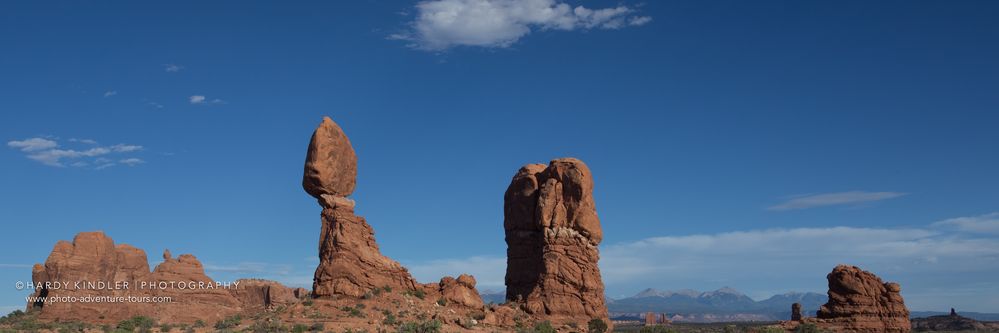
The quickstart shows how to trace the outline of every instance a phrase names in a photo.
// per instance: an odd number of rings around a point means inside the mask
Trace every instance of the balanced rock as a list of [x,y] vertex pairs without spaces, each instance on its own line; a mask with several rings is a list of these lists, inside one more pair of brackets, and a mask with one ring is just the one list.
[[317,199],[322,209],[321,217],[322,221],[319,248],[320,263],[315,272],[312,294],[316,297],[343,295],[359,297],[376,288],[389,287],[405,290],[417,289],[418,285],[406,269],[397,262],[382,255],[374,238],[374,231],[364,218],[354,214],[354,202],[346,197],[353,192],[356,182],[356,156],[349,140],[337,124],[326,116],[313,134],[308,149],[303,180],[303,189]]
[[802,305],[799,303],[793,303],[792,305],[791,318],[792,321],[801,321],[802,319]]
[[817,323],[821,327],[852,332],[909,332],[911,328],[908,310],[900,293],[900,285],[896,283],[885,283],[878,277],[872,273],[862,270],[856,266],[840,265],[833,269],[827,276],[829,288],[828,295],[829,301],[820,307],[817,313]]
[[356,184],[357,166],[357,158],[349,140],[340,127],[328,117],[324,117],[323,121],[314,132],[308,148],[304,170],[303,187],[307,193],[317,198],[324,194],[342,197],[346,197],[353,193]]
[[590,170],[582,161],[572,158],[552,160],[549,165],[531,164],[522,167],[513,178],[504,196],[504,224],[507,246],[506,297],[508,301],[519,303],[525,311],[542,320],[550,320],[554,324],[584,323],[594,318],[602,319],[609,323],[602,280],[598,265],[599,255],[598,246],[603,237],[592,194],[593,182]]

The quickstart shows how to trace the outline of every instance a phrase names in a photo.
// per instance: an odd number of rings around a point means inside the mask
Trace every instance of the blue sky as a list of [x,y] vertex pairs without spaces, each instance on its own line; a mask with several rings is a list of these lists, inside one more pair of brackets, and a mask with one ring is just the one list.
[[117,241],[144,248],[156,264],[163,249],[198,255],[213,278],[260,277],[309,286],[317,249],[320,208],[299,186],[310,131],[328,114],[346,130],[359,156],[357,211],[372,224],[383,253],[404,263],[423,282],[466,271],[477,275],[480,289],[502,290],[505,248],[502,226],[502,194],[518,166],[570,155],[584,160],[594,173],[596,202],[605,233],[601,263],[609,297],[629,296],[645,288],[710,290],[729,285],[757,299],[791,290],[825,292],[825,275],[838,263],[857,264],[901,285],[911,309],[999,312],[999,157],[996,153],[999,140],[999,3],[983,1],[836,1],[670,1],[440,0],[432,1],[339,1],[290,3],[202,2],[7,2],[0,5],[0,159],[0,220],[8,231],[0,234],[0,304],[5,311],[23,306],[23,294],[12,287],[15,281],[30,279],[30,264],[44,261],[55,242],[81,231],[103,230]]

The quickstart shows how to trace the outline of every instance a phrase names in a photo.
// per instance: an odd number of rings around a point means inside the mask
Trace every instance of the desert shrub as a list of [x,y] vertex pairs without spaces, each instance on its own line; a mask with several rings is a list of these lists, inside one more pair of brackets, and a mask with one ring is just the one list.
[[662,325],[654,325],[652,326],[645,326],[641,328],[639,332],[642,333],[676,333],[676,331],[666,326]]
[[785,333],[787,332],[783,329],[779,327],[773,326],[767,326],[760,328],[757,333]]
[[408,290],[403,294],[406,295],[413,296],[422,300],[425,296],[426,295],[424,291],[420,289],[415,289],[417,290]]
[[234,328],[240,325],[242,318],[239,314],[233,316],[227,317],[217,322],[214,326],[214,328],[219,330],[228,329]]
[[361,318],[365,317],[364,313],[361,310],[363,307],[353,307],[345,306],[341,308],[341,310],[348,313],[348,316]]
[[813,323],[802,323],[795,329],[795,333],[819,333],[823,332],[818,328],[818,326]]
[[174,329],[173,325],[167,324],[161,324],[159,328],[159,331],[162,332],[169,332]]
[[544,322],[537,323],[534,328],[534,333],[555,333],[556,331],[553,327],[551,323],[548,321],[542,321]]
[[315,303],[313,303],[313,300],[310,296],[309,298],[307,298],[301,303],[305,306],[311,306]]
[[73,321],[71,322],[63,322],[54,324],[53,327],[56,331],[60,333],[64,333],[85,332],[88,327],[90,326],[81,322]]
[[476,311],[471,314],[471,316],[472,318],[480,321],[485,319],[486,313],[482,311]]
[[723,328],[723,332],[726,333],[738,333],[739,331],[736,325],[727,325]]
[[123,331],[132,332],[137,330],[140,332],[146,332],[151,331],[151,328],[155,325],[155,321],[151,318],[143,316],[136,316],[129,319],[119,322],[116,328]]
[[31,331],[36,331],[45,328],[43,324],[37,322],[34,315],[20,310],[16,310],[0,318],[0,325],[8,326],[16,332]]
[[437,320],[429,320],[431,321],[411,322],[407,322],[399,326],[398,333],[439,333],[441,329],[442,323]]
[[294,333],[304,333],[310,328],[306,325],[302,324],[296,324],[292,327],[291,332]]
[[382,322],[382,323],[386,325],[393,326],[398,322],[396,317],[392,312],[388,310],[383,310],[383,314],[385,317]]
[[588,331],[590,333],[604,333],[607,331],[608,327],[607,323],[602,320],[598,318],[594,318],[587,323]]
[[436,301],[437,304],[441,306],[446,306],[447,304],[447,300],[442,298]]
[[193,327],[198,328],[205,327],[206,325],[204,321],[200,319],[199,319],[197,320],[196,320],[193,326]]
[[314,323],[309,327],[309,331],[312,332],[323,332],[325,329],[325,327],[323,323],[315,322],[317,323]]
[[257,333],[285,333],[289,330],[278,321],[270,322],[262,320],[254,322],[246,331]]

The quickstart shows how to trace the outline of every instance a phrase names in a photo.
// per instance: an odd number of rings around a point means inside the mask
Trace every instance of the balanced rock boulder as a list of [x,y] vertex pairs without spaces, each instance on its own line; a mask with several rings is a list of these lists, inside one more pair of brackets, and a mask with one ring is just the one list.
[[579,324],[597,318],[609,323],[602,280],[598,265],[599,255],[598,246],[602,239],[602,232],[592,195],[593,183],[591,172],[582,161],[572,158],[552,160],[548,165],[530,164],[521,168],[513,178],[504,196],[504,226],[507,244],[506,299],[519,304],[522,309],[537,318],[550,321],[554,324]]
[[26,305],[29,311],[37,312],[40,320],[75,320],[87,322],[112,323],[136,316],[147,316],[162,322],[174,323],[213,322],[231,315],[265,307],[266,299],[238,297],[249,292],[237,283],[218,283],[205,275],[203,265],[192,255],[184,254],[174,259],[168,250],[163,254],[164,261],[150,271],[145,251],[126,244],[117,244],[102,232],[82,232],[75,236],[73,242],[59,241],[44,264],[33,265],[32,282],[36,288],[33,297],[47,297],[45,302],[40,301]]
[[327,194],[340,197],[345,197],[352,194],[356,185],[357,165],[357,157],[348,138],[339,126],[328,117],[324,117],[323,121],[314,132],[308,147],[303,179],[303,189],[312,196],[318,198],[322,195]]
[[827,276],[829,288],[828,295],[829,301],[817,310],[816,323],[821,327],[842,331],[857,332],[910,332],[911,328],[908,310],[900,293],[901,289],[899,283],[886,283],[872,273],[863,270],[855,266],[839,265],[832,270]]
[[389,287],[404,290],[421,288],[406,269],[397,262],[381,254],[374,237],[374,231],[364,218],[354,214],[354,201],[346,197],[353,192],[356,183],[357,159],[349,140],[337,124],[325,116],[322,122],[312,135],[307,154],[303,179],[303,189],[317,199],[322,209],[321,217],[322,221],[319,248],[320,263],[314,274],[313,293],[314,297],[326,297],[336,295],[359,297],[376,288]]

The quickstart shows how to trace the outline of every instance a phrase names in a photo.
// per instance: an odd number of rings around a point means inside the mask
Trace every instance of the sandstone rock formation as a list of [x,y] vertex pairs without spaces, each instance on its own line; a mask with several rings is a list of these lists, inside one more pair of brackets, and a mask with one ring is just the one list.
[[900,285],[896,283],[884,283],[878,276],[854,266],[839,265],[827,276],[829,288],[828,295],[829,301],[818,310],[816,323],[822,327],[851,332],[909,332],[911,328],[909,313],[900,294]]
[[415,289],[419,286],[406,269],[397,262],[382,255],[375,241],[373,230],[363,217],[354,215],[354,202],[346,197],[353,192],[356,182],[356,156],[349,140],[337,124],[326,116],[313,134],[307,153],[303,183],[304,190],[317,199],[322,209],[322,222],[319,247],[320,264],[314,273],[313,296],[318,297],[344,295],[359,297],[376,288],[389,287],[406,290]]
[[481,297],[475,288],[476,280],[471,275],[463,274],[456,279],[448,276],[442,278],[439,283],[439,290],[441,297],[448,304],[460,304],[467,307],[478,308],[482,308],[484,304]]
[[349,140],[340,127],[328,117],[324,117],[323,121],[313,134],[308,148],[303,179],[303,187],[305,191],[314,197],[318,198],[324,194],[340,197],[345,197],[352,194],[356,185],[357,165],[357,158]]
[[791,318],[792,321],[801,321],[802,319],[802,310],[801,312],[802,307],[800,303],[793,303],[792,305]]
[[[28,304],[29,311],[39,311],[39,320],[74,320],[111,323],[140,315],[171,323],[213,322],[248,309],[267,307],[267,298],[239,297],[253,291],[241,289],[239,284],[230,284],[225,288],[206,276],[201,263],[193,255],[185,254],[175,259],[168,251],[163,252],[164,261],[151,272],[144,251],[126,244],[115,245],[113,240],[101,232],[85,232],[75,235],[73,242],[59,241],[43,265],[35,264],[31,277],[36,288],[33,296],[48,297],[48,301]],[[123,297],[116,301],[111,297]],[[52,297],[60,298],[53,302]]]
[[278,306],[292,304],[300,298],[295,291],[302,288],[293,289],[274,281],[258,279],[239,279],[238,287],[231,292],[244,306],[245,310],[264,310]]
[[513,178],[504,196],[504,226],[506,233],[508,264],[506,274],[506,296],[508,301],[519,303],[525,311],[539,318],[561,324],[584,323],[593,318],[600,318],[609,323],[602,280],[598,266],[599,253],[597,247],[602,239],[602,232],[592,195],[593,182],[590,170],[582,161],[572,158],[552,160],[549,165],[531,164],[522,167]]

